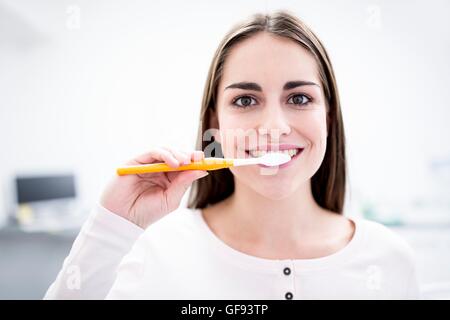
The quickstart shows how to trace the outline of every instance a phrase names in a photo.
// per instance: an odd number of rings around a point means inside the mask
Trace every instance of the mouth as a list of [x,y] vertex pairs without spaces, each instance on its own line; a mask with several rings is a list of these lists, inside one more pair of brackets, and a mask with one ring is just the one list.
[[[305,148],[288,148],[290,149],[278,150],[257,150],[259,149],[251,150],[245,150],[246,154],[248,157],[252,157],[254,158],[264,156],[265,154],[274,152],[277,153],[281,153],[289,155],[291,158],[291,160],[277,167],[282,168],[283,168],[288,166],[292,164],[295,159],[299,158],[304,149]],[[269,166],[264,165],[260,164],[259,166],[269,168]]]

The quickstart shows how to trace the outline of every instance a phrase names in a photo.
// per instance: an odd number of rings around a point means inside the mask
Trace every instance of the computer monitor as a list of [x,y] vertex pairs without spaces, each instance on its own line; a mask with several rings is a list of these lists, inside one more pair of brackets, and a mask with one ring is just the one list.
[[16,192],[17,196],[16,199],[18,204],[49,200],[68,198],[66,199],[76,198],[75,180],[74,175],[70,174],[64,175],[26,176],[16,177]]

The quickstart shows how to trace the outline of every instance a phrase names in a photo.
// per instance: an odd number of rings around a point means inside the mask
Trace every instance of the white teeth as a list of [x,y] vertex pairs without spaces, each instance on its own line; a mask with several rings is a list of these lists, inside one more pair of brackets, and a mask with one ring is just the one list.
[[270,151],[268,151],[268,152],[264,150],[255,150],[249,151],[249,154],[253,157],[259,157],[263,156],[267,153],[270,152],[283,153],[288,155],[291,157],[295,156],[298,152],[298,149],[290,149],[286,150]]

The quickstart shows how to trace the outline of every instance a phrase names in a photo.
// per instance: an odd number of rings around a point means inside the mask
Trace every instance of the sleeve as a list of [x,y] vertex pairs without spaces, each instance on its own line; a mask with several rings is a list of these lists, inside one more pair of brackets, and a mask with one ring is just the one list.
[[398,250],[400,258],[400,266],[403,266],[399,271],[399,277],[403,274],[405,275],[405,293],[403,299],[411,300],[420,299],[420,292],[416,263],[417,259],[416,254],[413,248],[402,238],[399,236],[398,240],[400,245]]
[[44,299],[104,299],[114,282],[117,267],[122,259],[130,250],[140,235],[144,233],[144,229],[113,213],[97,203],[92,210],[74,242],[69,254],[64,261],[62,268],[58,274],[56,279],[45,294]]
[[418,279],[415,264],[412,264],[409,275],[407,284],[407,288],[406,299],[421,299],[421,293]]
[[106,297],[106,300],[115,300],[138,299],[145,299],[145,294],[142,289],[145,285],[146,253],[148,246],[145,234],[137,240],[132,249],[124,258],[119,265],[115,281]]

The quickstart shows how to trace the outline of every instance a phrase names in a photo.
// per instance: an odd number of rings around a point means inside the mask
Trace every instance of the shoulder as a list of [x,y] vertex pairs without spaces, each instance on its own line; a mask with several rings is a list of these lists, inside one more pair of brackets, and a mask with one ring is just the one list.
[[193,222],[194,218],[197,213],[197,209],[192,209],[185,207],[180,207],[173,211],[167,214],[163,217],[154,223],[149,226],[145,231],[156,229],[168,227],[175,227],[180,225],[189,224]]
[[[364,259],[366,263],[372,267],[371,272],[378,271],[386,277],[386,282],[389,283],[389,291],[392,297],[399,297],[411,299],[416,299],[420,297],[420,291],[416,268],[416,261],[414,252],[411,246],[397,233],[382,224],[372,221],[364,219],[354,219],[359,222],[360,232],[360,237],[362,245],[359,252],[360,259]],[[395,292],[399,293],[396,296]]]
[[195,209],[190,209],[186,207],[179,207],[179,208],[160,219],[148,227],[146,229],[138,240],[138,242],[144,243],[147,249],[151,248],[155,250],[157,246],[160,250],[175,249],[181,244],[185,247],[191,242],[196,241],[199,237],[198,226],[200,217],[199,216],[199,211]]
[[363,240],[364,246],[362,249],[381,258],[390,259],[391,262],[412,268],[414,259],[414,252],[410,245],[398,234],[381,223],[361,218],[355,220],[359,228],[360,235]]

